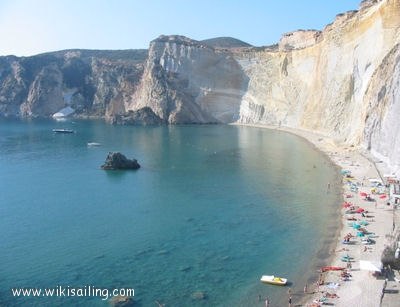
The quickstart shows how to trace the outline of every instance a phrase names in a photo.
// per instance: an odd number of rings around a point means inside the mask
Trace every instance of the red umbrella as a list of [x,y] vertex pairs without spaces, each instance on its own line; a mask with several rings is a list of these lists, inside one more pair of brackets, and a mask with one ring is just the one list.
[[363,208],[359,208],[355,211],[358,213],[361,213],[365,211]]
[[361,191],[360,196],[366,197],[368,194],[364,192],[362,192]]
[[384,199],[388,196],[385,195],[382,195],[381,194],[380,199]]

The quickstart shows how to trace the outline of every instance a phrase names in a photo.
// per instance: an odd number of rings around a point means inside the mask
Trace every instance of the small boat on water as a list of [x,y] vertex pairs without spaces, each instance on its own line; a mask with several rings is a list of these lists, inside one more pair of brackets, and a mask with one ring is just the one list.
[[93,142],[88,142],[87,145],[88,146],[90,147],[101,146],[101,143]]
[[277,277],[273,275],[263,275],[260,280],[261,282],[276,285],[286,285],[287,281],[287,278]]
[[74,130],[68,129],[53,129],[52,131],[55,133],[61,133],[65,134],[70,133],[74,133]]

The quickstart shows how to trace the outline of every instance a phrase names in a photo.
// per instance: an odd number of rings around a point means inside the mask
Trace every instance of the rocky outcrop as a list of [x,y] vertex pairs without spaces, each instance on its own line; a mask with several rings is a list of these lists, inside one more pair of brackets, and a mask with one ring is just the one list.
[[125,113],[124,105],[137,85],[143,72],[143,67],[147,54],[147,50],[104,51],[76,50],[66,50],[29,57],[20,58],[11,56],[0,57],[0,116],[41,117],[48,117],[63,108],[68,106],[76,110],[76,116],[89,116],[106,117],[110,114],[112,115]]
[[150,107],[145,107],[135,111],[130,111],[124,114],[120,115],[115,115],[110,121],[111,123],[121,125],[161,125],[167,123],[164,121],[154,113]]
[[17,57],[11,56],[0,57],[0,115],[7,116],[18,116],[21,105],[27,97],[29,89],[30,78],[26,70]]
[[62,81],[62,73],[58,66],[54,63],[50,63],[49,65],[44,66],[36,76],[30,86],[27,98],[20,106],[20,114],[25,117],[30,117],[36,115],[44,116],[47,117],[52,115],[65,106],[63,101],[62,90],[63,86]]
[[127,158],[122,154],[119,152],[109,152],[105,162],[101,167],[104,170],[127,170],[131,169],[135,170],[140,168],[140,166],[136,159],[131,160]]
[[133,94],[131,102],[127,107],[128,110],[136,110],[148,106],[163,120],[172,123],[222,123],[233,122],[239,118],[239,114],[241,99],[247,87],[248,79],[240,66],[230,54],[219,52],[200,42],[181,36],[162,36],[151,42],[148,57],[142,79],[137,91]]
[[117,295],[119,296],[113,296],[109,301],[111,307],[131,307],[136,306],[132,297]]
[[290,32],[283,35],[279,42],[278,46],[280,51],[289,51],[289,50],[305,48],[313,45],[317,43],[321,37],[321,31],[315,30],[297,30],[299,31]]

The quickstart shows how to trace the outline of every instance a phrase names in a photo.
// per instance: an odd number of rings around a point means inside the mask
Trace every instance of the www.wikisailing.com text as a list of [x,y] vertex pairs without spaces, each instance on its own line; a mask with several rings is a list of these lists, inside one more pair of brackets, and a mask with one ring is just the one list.
[[90,285],[82,287],[58,286],[51,288],[12,288],[11,290],[13,297],[98,297],[104,300],[117,296],[130,297],[134,296],[134,288],[122,288],[116,289],[98,288]]

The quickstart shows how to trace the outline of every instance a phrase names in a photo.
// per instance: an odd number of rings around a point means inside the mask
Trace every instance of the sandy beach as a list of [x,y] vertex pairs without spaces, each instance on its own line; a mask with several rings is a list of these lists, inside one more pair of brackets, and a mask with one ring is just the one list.
[[[392,271],[389,276],[384,273],[380,276],[373,276],[372,271],[360,270],[360,261],[380,261],[382,253],[386,246],[393,241],[393,234],[398,231],[400,223],[400,210],[394,210],[393,205],[387,205],[387,198],[380,198],[379,195],[370,194],[374,201],[367,201],[360,193],[371,194],[371,183],[369,179],[374,178],[380,179],[383,173],[388,171],[383,164],[375,162],[368,153],[353,147],[344,146],[323,135],[308,131],[283,127],[279,128],[265,125],[249,125],[255,127],[274,129],[289,132],[304,138],[325,154],[339,167],[350,172],[353,181],[360,184],[358,191],[351,191],[350,186],[343,179],[343,202],[349,202],[353,206],[359,206],[365,210],[364,216],[359,213],[349,215],[344,213],[348,208],[341,208],[341,227],[335,249],[331,251],[332,260],[326,265],[344,267],[348,264],[340,259],[345,256],[351,256],[348,280],[344,280],[339,271],[324,272],[320,276],[324,284],[317,286],[317,284],[307,285],[307,293],[296,296],[292,306],[317,306],[326,305],[347,307],[352,306],[374,307],[379,306],[391,307],[399,306],[400,298],[400,281],[400,272]],[[353,221],[347,219],[353,217],[359,221],[363,221],[367,224],[362,227],[372,234],[373,244],[362,244],[361,237],[357,237],[357,230],[352,227]],[[350,244],[342,244],[343,238],[349,234],[353,236],[350,240]],[[337,206],[343,207],[342,203]]]

